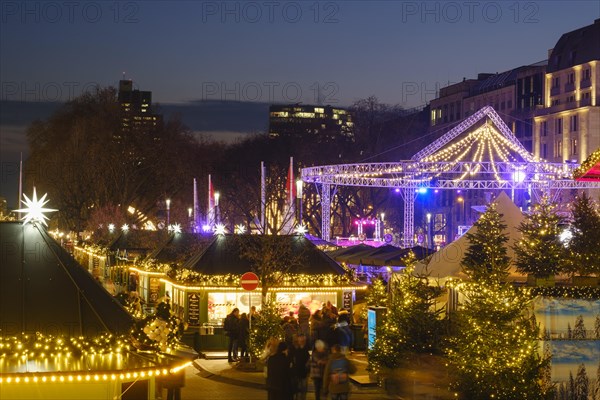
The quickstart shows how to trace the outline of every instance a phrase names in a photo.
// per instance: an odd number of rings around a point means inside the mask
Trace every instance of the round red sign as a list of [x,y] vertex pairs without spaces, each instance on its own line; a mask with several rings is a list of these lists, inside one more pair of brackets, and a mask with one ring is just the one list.
[[241,285],[244,290],[250,291],[254,290],[258,287],[259,283],[259,278],[255,273],[251,272],[247,272],[242,275],[241,280]]

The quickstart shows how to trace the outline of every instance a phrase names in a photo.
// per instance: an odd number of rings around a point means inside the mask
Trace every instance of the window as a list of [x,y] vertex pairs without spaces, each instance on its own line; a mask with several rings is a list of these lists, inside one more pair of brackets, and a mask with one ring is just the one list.
[[571,142],[571,153],[572,155],[576,155],[577,151],[577,139],[572,139]]
[[573,96],[569,96],[567,100],[568,103],[573,102],[575,101],[575,97]]
[[563,129],[562,118],[557,118],[555,121],[555,129],[554,131],[555,135],[562,135],[563,131]]
[[559,139],[554,142],[554,157],[557,158],[562,157],[562,140]]
[[548,144],[544,143],[542,144],[541,145],[541,155],[540,153],[541,158],[546,159],[547,157],[547,145]]
[[548,132],[547,125],[547,121],[542,121],[540,127],[540,136],[545,137],[546,137]]
[[572,71],[570,74],[569,72],[568,78],[568,82],[569,84],[573,84],[574,82],[574,74]]
[[556,106],[560,104],[560,100],[558,99],[554,99],[556,100],[552,100],[552,106]]
[[507,108],[510,109],[512,108],[512,100],[508,100],[507,104]]
[[583,80],[589,80],[591,77],[591,72],[590,68],[588,68],[583,71]]
[[553,83],[552,88],[558,88],[560,85],[560,77],[556,77],[554,78],[553,79]]
[[578,129],[578,115],[574,115],[570,117],[570,126],[569,131],[572,132],[576,132]]

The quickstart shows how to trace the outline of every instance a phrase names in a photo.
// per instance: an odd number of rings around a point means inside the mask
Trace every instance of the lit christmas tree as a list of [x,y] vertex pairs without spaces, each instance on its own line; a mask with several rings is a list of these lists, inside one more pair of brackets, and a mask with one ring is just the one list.
[[470,282],[459,285],[459,289],[465,294],[466,301],[457,314],[457,332],[450,341],[448,355],[457,378],[453,386],[467,399],[545,399],[550,395],[548,385],[544,380],[546,365],[550,360],[539,356],[538,347],[539,328],[529,313],[530,297],[509,284],[487,281],[485,282]]
[[387,306],[387,296],[388,298],[387,288],[385,282],[381,278],[377,278],[372,281],[371,285],[369,285],[367,293],[365,297],[366,304],[367,306],[362,309],[361,317],[366,320],[368,313],[368,307],[383,307]]
[[410,359],[409,355],[416,353],[433,353],[440,350],[440,339],[442,328],[442,322],[439,317],[442,310],[435,310],[435,299],[441,295],[442,289],[438,286],[430,286],[427,277],[413,275],[415,258],[411,251],[404,260],[406,267],[394,282],[385,320],[377,330],[377,337],[373,347],[369,352],[369,368],[376,373],[388,371],[401,366]]
[[284,336],[281,321],[282,321],[281,314],[276,302],[274,293],[273,295],[267,297],[268,301],[262,304],[260,314],[252,319],[251,331],[249,335],[249,349],[251,354],[255,357],[259,356],[263,351],[267,342],[271,338],[276,338],[282,340]]
[[572,236],[569,242],[569,248],[571,255],[570,259],[569,272],[578,273],[581,275],[600,274],[600,233],[600,213],[598,209],[598,205],[584,193],[577,197],[572,207],[573,220],[571,228]]
[[475,233],[467,233],[466,236],[469,242],[469,246],[462,261],[462,266],[465,273],[470,276],[473,280],[482,281],[490,280],[497,281],[507,278],[510,259],[507,255],[506,243],[508,242],[508,235],[505,231],[507,226],[501,222],[502,214],[498,213],[495,203],[491,203],[474,225]]
[[544,277],[553,276],[561,272],[566,263],[567,255],[566,249],[560,239],[562,230],[561,226],[566,220],[556,212],[556,205],[550,202],[547,196],[544,196],[539,203],[535,205],[531,214],[526,216],[525,220],[520,225],[518,229],[522,234],[522,239],[517,242],[514,247],[516,258],[517,270],[522,273],[532,274],[538,277]]

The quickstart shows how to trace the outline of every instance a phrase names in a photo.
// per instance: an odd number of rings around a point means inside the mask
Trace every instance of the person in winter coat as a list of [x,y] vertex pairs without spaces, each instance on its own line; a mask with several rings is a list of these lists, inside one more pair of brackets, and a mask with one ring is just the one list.
[[248,350],[249,328],[249,320],[247,314],[243,313],[240,318],[239,323],[239,331],[238,344],[241,352],[240,356],[242,360],[249,356]]
[[325,342],[321,340],[317,340],[315,343],[314,349],[311,356],[310,363],[310,376],[313,381],[314,388],[315,392],[315,400],[321,400],[321,393],[323,385],[323,379],[325,367],[328,361],[329,356],[327,348]]
[[331,396],[331,400],[347,400],[350,390],[350,382],[349,375],[356,372],[356,367],[341,351],[340,346],[336,344],[332,348],[332,353],[327,363],[324,372],[323,393],[326,397],[329,393]]
[[232,312],[225,318],[224,325],[224,330],[229,339],[228,346],[228,361],[233,362],[237,361],[238,339],[240,334],[239,313],[239,308],[234,308]]
[[267,361],[267,379],[266,379],[268,394],[268,400],[292,400],[292,388],[290,362],[288,355],[288,348],[286,342],[280,342],[278,346],[276,354],[269,357]]
[[300,333],[302,333],[307,339],[307,343],[310,344],[310,328],[309,321],[311,317],[311,313],[309,309],[303,304],[305,303],[300,302],[298,313],[298,321]]
[[300,332],[295,338],[293,347],[289,351],[289,356],[291,361],[292,375],[292,380],[294,392],[294,400],[305,400],[308,387],[309,363],[310,356],[306,337]]

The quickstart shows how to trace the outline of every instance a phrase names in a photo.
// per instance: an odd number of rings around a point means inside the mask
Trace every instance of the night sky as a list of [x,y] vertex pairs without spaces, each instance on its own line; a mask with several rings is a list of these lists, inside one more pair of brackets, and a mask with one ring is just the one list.
[[[267,115],[262,113],[271,102],[295,102],[349,105],[358,99],[374,95],[382,102],[410,107],[423,105],[435,97],[436,89],[483,72],[499,72],[546,59],[548,51],[563,33],[591,24],[600,16],[600,1],[473,2],[363,2],[359,1],[319,2],[308,1],[288,2],[202,2],[188,1],[78,2],[2,1],[0,5],[0,128],[3,162],[13,162],[19,151],[27,152],[22,132],[34,117],[46,118],[55,106],[7,106],[7,102],[48,102],[65,101],[93,85],[117,85],[123,74],[142,90],[151,90],[155,101],[176,112],[182,111],[183,118],[195,131],[222,132],[227,137],[265,129]],[[260,102],[257,116],[247,111],[236,119],[236,114],[227,110],[213,121],[200,121],[188,102],[197,100],[227,100]],[[7,175],[4,167],[0,196],[6,195]]]

